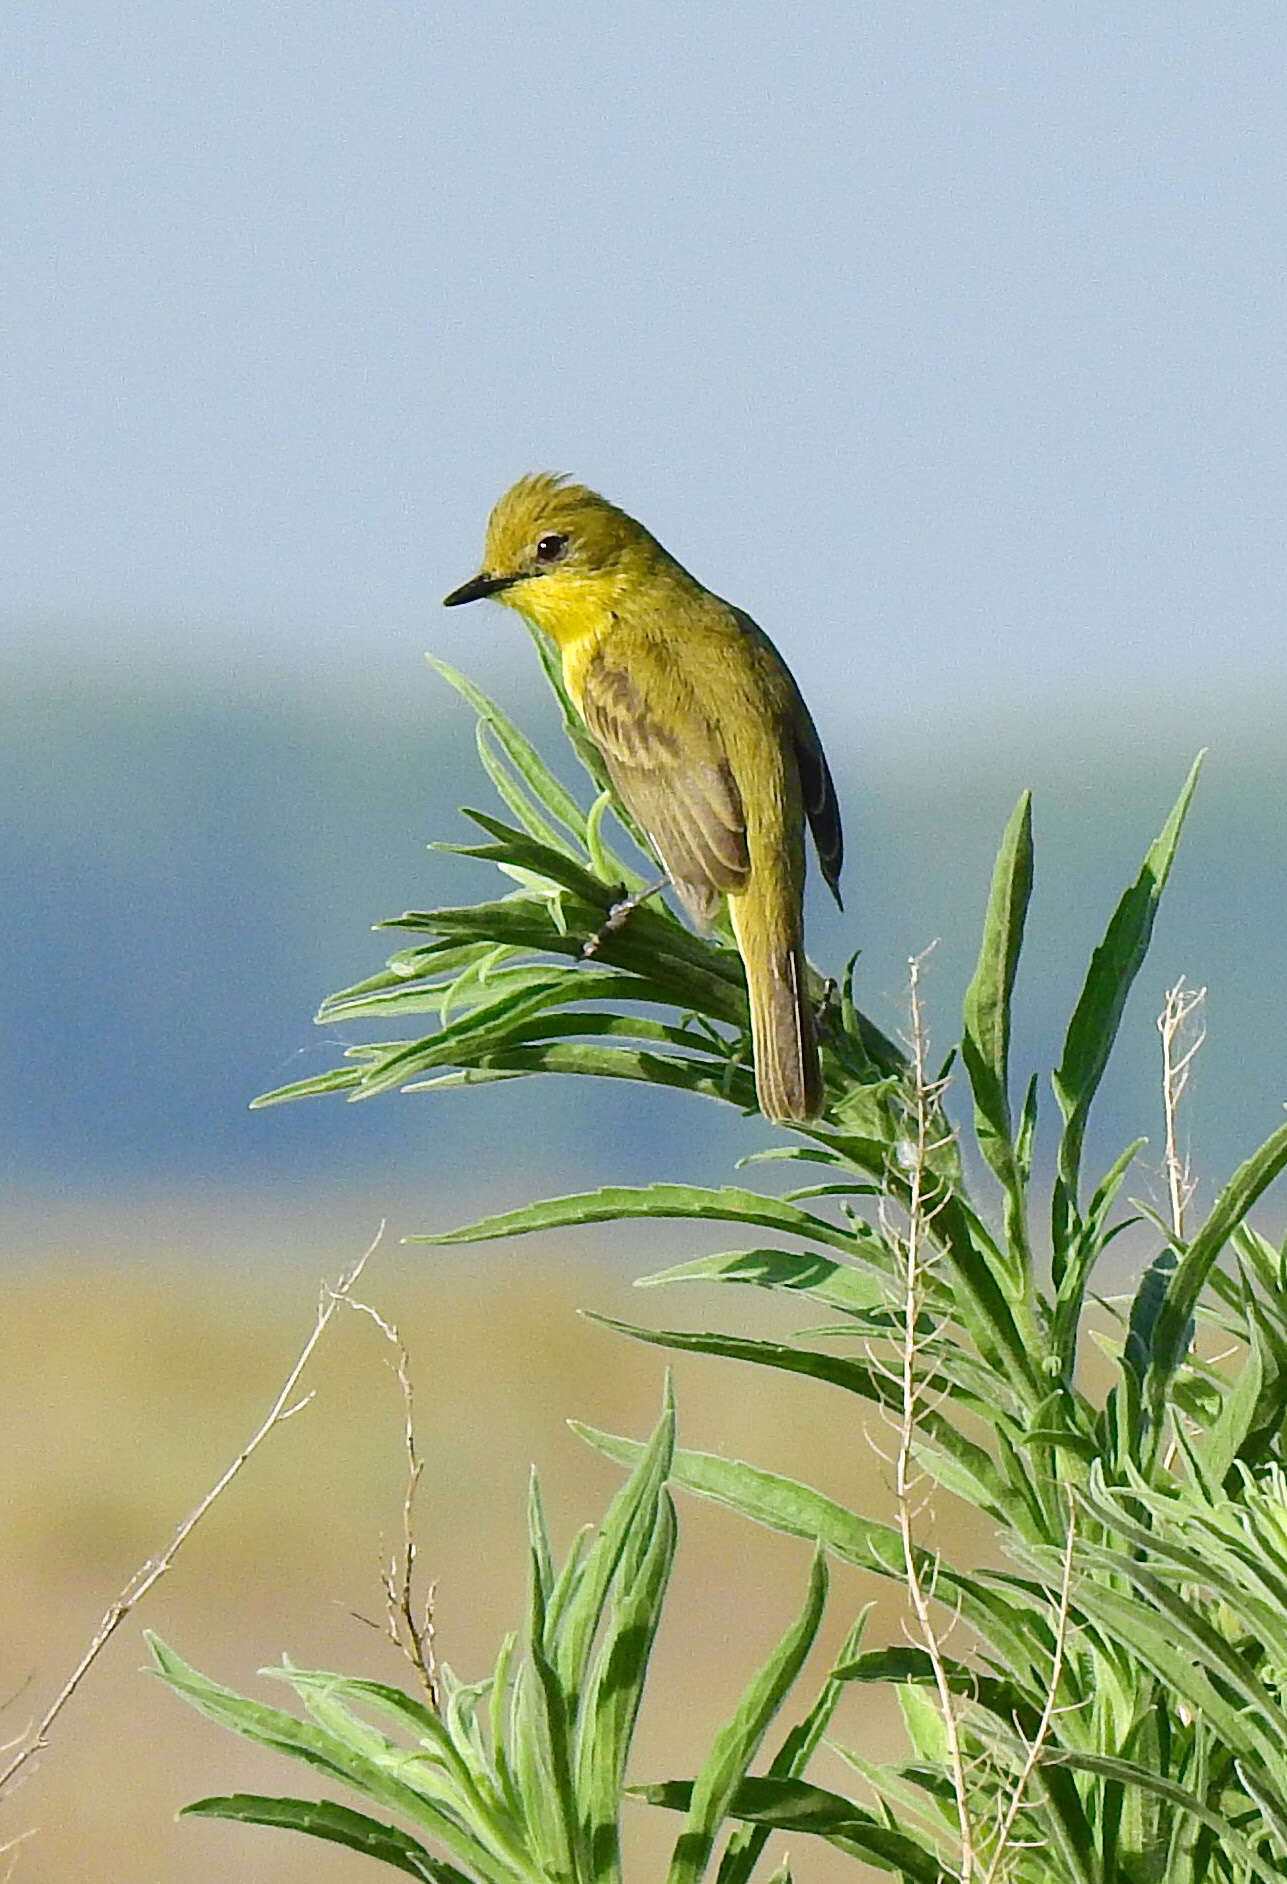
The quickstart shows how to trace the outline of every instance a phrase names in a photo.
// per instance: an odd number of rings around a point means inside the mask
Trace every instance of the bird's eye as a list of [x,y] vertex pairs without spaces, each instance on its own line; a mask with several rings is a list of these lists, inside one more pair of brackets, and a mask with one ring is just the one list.
[[536,560],[540,563],[549,565],[560,560],[566,551],[569,539],[566,534],[552,534],[542,535],[535,545]]

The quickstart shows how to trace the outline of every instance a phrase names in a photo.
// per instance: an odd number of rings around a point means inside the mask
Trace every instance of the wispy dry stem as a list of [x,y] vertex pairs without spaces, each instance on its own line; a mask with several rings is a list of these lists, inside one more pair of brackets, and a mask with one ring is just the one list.
[[402,1548],[380,1570],[386,1608],[385,1634],[411,1661],[433,1711],[440,1712],[441,1700],[435,1644],[435,1583],[429,1584],[422,1601],[416,1601],[415,1570],[418,1552],[414,1533],[416,1504],[424,1468],[415,1433],[413,1389],[408,1351],[397,1328],[367,1303],[350,1299],[349,1306],[371,1318],[396,1353],[391,1364],[401,1390],[404,1418],[403,1432],[407,1471],[402,1508]]
[[0,1846],[0,1856],[7,1859],[3,1873],[3,1884],[9,1884],[16,1871],[20,1848],[25,1841],[35,1835],[34,1828],[19,1834]]
[[1172,1231],[1177,1241],[1183,1241],[1186,1213],[1195,1187],[1187,1155],[1179,1150],[1178,1114],[1194,1061],[1205,1040],[1207,1031],[1201,1014],[1207,990],[1189,988],[1182,976],[1167,992],[1157,1023],[1162,1042],[1165,1133],[1165,1167]]
[[298,1412],[312,1397],[311,1391],[298,1400],[294,1398],[302,1374],[338,1307],[347,1299],[384,1235],[383,1222],[370,1245],[334,1286],[323,1285],[314,1326],[263,1422],[205,1495],[178,1526],[164,1552],[140,1565],[102,1618],[94,1636],[38,1723],[12,1744],[18,1749],[0,1772],[1,1793],[36,1754],[47,1747],[50,1730],[122,1623],[171,1567],[184,1544],[273,1429]]
[[967,1779],[956,1706],[933,1613],[933,1575],[925,1577],[913,1529],[917,1513],[915,1447],[926,1384],[922,1376],[918,1328],[925,1276],[934,1256],[930,1233],[940,1188],[932,1172],[932,1155],[946,1143],[940,1100],[944,1082],[931,1080],[928,1071],[929,1041],[922,1000],[921,977],[927,951],[909,960],[909,1048],[915,1089],[909,1115],[913,1135],[903,1152],[903,1175],[907,1183],[906,1228],[899,1240],[903,1261],[903,1308],[899,1357],[900,1415],[895,1462],[895,1493],[907,1588],[919,1635],[931,1665],[946,1738],[958,1822],[961,1884],[971,1884],[977,1873]]
[[1057,1708],[1057,1693],[1061,1682],[1066,1651],[1076,1530],[1076,1511],[1070,1500],[1060,1588],[1056,1612],[1051,1672],[1041,1716],[999,1827],[998,1835],[982,1884],[995,1884],[1007,1851],[1011,1847],[1015,1823],[1023,1806],[1027,1789],[1050,1735]]

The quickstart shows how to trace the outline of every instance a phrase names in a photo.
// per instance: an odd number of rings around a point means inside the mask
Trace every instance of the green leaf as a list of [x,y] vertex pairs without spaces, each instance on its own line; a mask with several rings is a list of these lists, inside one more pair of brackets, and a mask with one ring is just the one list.
[[[900,1580],[904,1573],[901,1540],[896,1528],[853,1512],[806,1485],[742,1462],[688,1449],[677,1449],[671,1469],[672,1483],[715,1500],[774,1529],[812,1541],[820,1540],[843,1560]],[[641,1451],[640,1442],[611,1435],[572,1419],[569,1428],[606,1457],[632,1467]]]
[[908,1738],[918,1759],[946,1772],[949,1756],[947,1728],[936,1698],[915,1684],[903,1683],[897,1688],[897,1696]]
[[637,1449],[629,1478],[615,1496],[587,1556],[574,1592],[569,1600],[555,1653],[561,1681],[569,1694],[578,1695],[586,1680],[590,1649],[602,1618],[612,1582],[629,1547],[642,1538],[642,1551],[648,1549],[658,1518],[659,1504],[674,1460],[675,1412],[672,1383],[667,1379],[662,1416],[648,1441]]
[[547,1643],[548,1609],[553,1577],[544,1517],[534,1473],[529,1498],[529,1602],[523,1646],[526,1655],[515,1685],[512,1743],[515,1756],[512,1768],[528,1831],[543,1868],[562,1878],[580,1876],[580,1831],[571,1768],[571,1702],[555,1670]]
[[510,1631],[502,1639],[491,1677],[488,1714],[488,1734],[498,1789],[507,1811],[513,1817],[521,1816],[521,1799],[514,1769],[506,1743],[505,1731],[507,1710],[515,1701],[510,1679],[518,1647],[517,1631]]
[[[592,906],[602,903],[605,913],[620,886],[601,879],[559,841],[551,844],[484,812],[464,806],[464,814],[496,841],[489,845],[436,844],[433,848],[521,869],[536,879],[549,881],[569,890]],[[676,919],[668,917],[675,927],[680,927]]]
[[322,1096],[341,1091],[350,1091],[361,1083],[362,1069],[358,1067],[341,1067],[317,1076],[287,1084],[256,1097],[248,1103],[251,1110],[263,1109],[298,1099]]
[[538,1476],[534,1468],[530,1474],[527,1512],[529,1561],[531,1575],[534,1581],[536,1598],[543,1616],[550,1599],[554,1583],[551,1548]]
[[661,1183],[642,1188],[614,1187],[547,1200],[484,1219],[452,1231],[408,1237],[407,1242],[443,1245],[475,1242],[526,1234],[539,1230],[639,1218],[697,1219],[752,1224],[849,1252],[854,1244],[849,1233],[814,1215],[774,1197],[733,1187],[711,1188]]
[[349,1848],[386,1863],[430,1884],[470,1884],[466,1874],[442,1860],[437,1860],[408,1834],[356,1811],[328,1801],[312,1801],[241,1793],[202,1799],[182,1808],[180,1816],[232,1820],[300,1832]]
[[1218,1417],[1209,1429],[1197,1439],[1195,1450],[1205,1482],[1213,1493],[1221,1486],[1242,1450],[1256,1418],[1266,1377],[1262,1345],[1254,1338],[1226,1395]]
[[[698,1352],[806,1376],[849,1392],[892,1411],[901,1406],[901,1389],[886,1368],[874,1362],[756,1338],[677,1330],[653,1330],[607,1316],[588,1312],[586,1318],[635,1339],[676,1351]],[[933,1407],[923,1407],[918,1421],[924,1442],[952,1463],[949,1470],[940,1459],[926,1462],[951,1488],[983,1509],[996,1513],[1006,1508],[1008,1488],[990,1456]],[[950,1398],[954,1390],[945,1383],[943,1393]]]
[[[374,1680],[340,1675],[330,1671],[302,1669],[288,1663],[261,1671],[267,1678],[286,1681],[302,1696],[312,1699],[321,1694],[333,1695],[354,1705],[367,1704],[377,1711],[389,1715],[414,1738],[422,1741],[426,1736],[440,1746],[443,1742],[442,1720],[421,1701],[392,1685]],[[370,1743],[383,1749],[389,1744],[381,1737]],[[363,1734],[372,1732],[363,1724]]]
[[346,1000],[336,997],[318,1010],[317,1025],[328,1025],[360,1019],[386,1019],[389,1015],[436,1013],[445,1021],[454,1008],[506,992],[550,983],[552,971],[550,963],[513,962],[513,950],[471,947],[472,963],[459,974],[436,979],[396,977],[392,985]]
[[1075,1233],[1072,1251],[1058,1284],[1053,1322],[1053,1344],[1062,1378],[1070,1380],[1074,1372],[1085,1292],[1094,1266],[1113,1235],[1105,1230],[1106,1220],[1131,1164],[1147,1140],[1137,1138],[1120,1154],[1095,1191],[1083,1222]]
[[704,1061],[647,1051],[556,1042],[489,1049],[478,1067],[467,1067],[463,1072],[408,1084],[404,1090],[411,1092],[542,1073],[623,1079],[655,1086],[674,1088],[750,1111],[755,1106],[750,1071],[729,1076],[729,1069],[716,1060]]
[[516,1026],[566,999],[566,974],[554,968],[533,985],[504,989],[431,1035],[402,1045],[364,1070],[360,1087],[351,1097],[363,1100],[402,1086],[419,1073],[444,1064],[469,1063],[495,1046],[504,1045]]
[[[828,1728],[846,1685],[838,1670],[859,1654],[870,1607],[863,1610],[850,1630],[814,1704],[801,1721],[790,1729],[768,1768],[769,1778],[793,1779],[802,1777]],[[719,1867],[717,1884],[748,1884],[770,1834],[769,1825],[746,1825],[730,1836]]]
[[959,1192],[943,1192],[928,1199],[932,1234],[943,1251],[957,1281],[956,1311],[992,1367],[998,1380],[1013,1384],[1029,1407],[1043,1399],[1048,1389],[1043,1373],[1044,1341],[1023,1288],[1017,1285],[985,1227]]
[[[671,1483],[713,1500],[769,1528],[816,1542],[844,1561],[902,1583],[906,1575],[901,1536],[894,1527],[852,1511],[805,1484],[742,1462],[687,1449],[678,1449],[671,1468]],[[948,1610],[956,1609],[1005,1658],[1016,1680],[1030,1680],[1047,1661],[1048,1611],[1043,1592],[1033,1594],[1031,1622],[1011,1602],[977,1578],[958,1572],[926,1549],[916,1558],[923,1577],[937,1583]],[[574,1420],[569,1426],[603,1455],[632,1466],[639,1456],[639,1442],[606,1434]]]
[[[814,1251],[796,1252],[760,1248],[701,1257],[637,1279],[634,1286],[644,1288],[683,1282],[711,1282],[740,1284],[799,1294],[851,1315],[863,1317],[883,1303],[885,1292],[879,1280],[868,1272],[856,1270]],[[879,1251],[885,1246],[873,1237]]]
[[548,895],[516,892],[500,899],[463,906],[451,906],[428,910],[409,910],[375,925],[379,928],[431,934],[453,948],[469,945],[482,953],[501,946],[513,951],[538,952],[580,960],[585,935],[593,931],[602,919],[602,905],[581,903],[569,897],[578,932],[574,935],[556,926],[551,918]]
[[1030,1182],[1038,1109],[1038,1077],[1034,1072],[1029,1081],[1015,1138],[1015,1160],[1021,1181],[1025,1189]]
[[1175,1806],[1216,1833],[1224,1850],[1244,1868],[1244,1875],[1258,1877],[1266,1884],[1281,1884],[1282,1870],[1261,1859],[1252,1843],[1241,1835],[1227,1814],[1214,1811],[1181,1785],[1141,1763],[1095,1753],[1053,1749],[1041,1755],[1041,1766],[1065,1766],[1073,1770],[1100,1775],[1141,1791]]
[[[541,1813],[542,1847],[546,1869],[559,1877],[584,1875],[586,1867],[583,1837],[572,1767],[572,1705],[542,1638],[543,1632],[534,1627],[529,1645],[530,1663],[536,1674],[543,1708],[541,1747],[548,1771],[539,1788],[545,1810]],[[529,1807],[534,1803],[529,1792],[527,1800]]]
[[518,1802],[518,1816],[532,1854],[529,1864],[515,1866],[520,1877],[563,1868],[564,1877],[570,1864],[570,1843],[566,1807],[566,1769],[559,1775],[550,1743],[550,1722],[545,1685],[530,1650],[530,1634],[518,1667],[510,1696],[509,1759],[510,1790]]
[[391,1748],[388,1759],[366,1757],[335,1733],[248,1698],[208,1679],[183,1661],[151,1632],[144,1632],[159,1674],[172,1688],[207,1717],[258,1744],[303,1761],[348,1784],[371,1801],[394,1810],[430,1831],[466,1869],[487,1872],[487,1852],[469,1832],[422,1789],[433,1776],[421,1772],[399,1748]]
[[[1238,1778],[1261,1812],[1277,1843],[1280,1854],[1287,1853],[1287,1818],[1280,1800],[1267,1790],[1261,1775],[1244,1762],[1235,1762],[1235,1770]],[[1271,1874],[1281,1878],[1281,1870]]]
[[598,1652],[580,1710],[576,1767],[578,1800],[585,1825],[591,1877],[611,1883],[621,1877],[618,1817],[626,1767],[675,1552],[677,1528],[673,1502],[663,1490],[652,1509],[652,1534],[638,1562],[623,1566],[620,1591]]
[[510,959],[514,951],[498,949],[484,941],[460,944],[440,943],[398,952],[389,958],[385,969],[323,999],[315,1017],[317,1024],[323,1025],[334,1019],[349,1018],[377,997],[412,987],[446,987],[463,971],[490,958]]
[[[955,1874],[943,1868],[933,1853],[904,1831],[893,1829],[844,1797],[791,1777],[744,1778],[729,1802],[728,1815],[784,1832],[803,1833],[821,1837],[841,1851],[919,1884],[956,1884]],[[634,1789],[651,1804],[679,1811],[690,1811],[696,1784],[688,1781],[670,1781]]]
[[473,708],[495,737],[516,771],[534,796],[557,821],[579,841],[584,841],[586,818],[582,809],[555,777],[532,745],[495,704],[462,674],[445,662],[428,654],[427,661]]
[[[951,1691],[988,1710],[1012,1726],[1018,1724],[1024,1732],[1035,1731],[1045,1697],[1042,1686],[1026,1691],[1013,1681],[980,1673],[974,1666],[956,1659],[941,1658]],[[934,1665],[926,1651],[909,1645],[893,1645],[854,1656],[851,1660],[837,1662],[835,1677],[840,1682],[885,1683],[933,1687],[938,1679]]]
[[[1049,1641],[1046,1660],[1034,1671],[1033,1679],[1022,1688],[1011,1680],[980,1673],[973,1667],[954,1660],[945,1663],[949,1687],[971,1705],[971,1730],[993,1744],[999,1770],[1017,1772],[1037,1731],[1050,1680]],[[922,1757],[936,1760],[934,1782],[946,1801],[954,1802],[945,1762],[938,1756],[943,1745],[942,1715],[928,1695],[916,1696],[910,1687],[931,1687],[937,1679],[932,1662],[923,1649],[893,1647],[868,1653],[837,1673],[851,1680],[901,1682],[899,1697],[910,1738]],[[1068,1875],[1079,1884],[1093,1884],[1098,1875],[1094,1850],[1094,1836],[1073,1781],[1055,1770],[1039,1773],[1046,1797],[1040,1809],[1030,1809],[1029,1818],[1064,1855]],[[922,1787],[929,1783],[923,1771],[903,1768],[895,1780],[887,1769],[873,1769],[851,1750],[835,1749],[866,1776],[888,1806],[906,1804],[904,1773]],[[1064,1713],[1074,1719],[1075,1706]]]
[[[625,1039],[683,1048],[692,1058],[684,1062],[706,1070],[730,1064],[715,1057],[722,1047],[730,1057],[737,1049],[698,1027],[659,1021],[635,1014],[619,1014],[558,1008],[518,1021],[510,1028],[505,1045],[523,1045],[556,1039],[595,1038]],[[599,998],[597,984],[605,984],[605,997],[633,1001],[664,999],[648,984],[629,974],[599,970],[591,976],[577,977],[579,987],[566,989],[567,999]]]
[[590,809],[586,825],[586,846],[594,872],[605,882],[617,884],[624,890],[632,894],[644,890],[651,879],[626,866],[602,836],[602,827],[606,813],[614,807],[612,792],[605,790],[599,793]]
[[[1208,1724],[1234,1753],[1262,1761],[1274,1758],[1264,1720],[1257,1717],[1268,1697],[1257,1691],[1236,1656],[1182,1600],[1168,1591],[1154,1574],[1137,1565],[1131,1569],[1132,1592],[1128,1595],[1101,1582],[1084,1581],[1077,1590],[1077,1606],[1136,1662],[1148,1668],[1168,1690]],[[1222,1681],[1232,1674],[1235,1688],[1253,1705],[1234,1706],[1210,1678],[1209,1668]],[[1116,1571],[1124,1562],[1117,1553],[1104,1554]],[[1097,1556],[1094,1546],[1081,1546],[1088,1558]]]
[[586,1319],[641,1342],[675,1351],[697,1352],[797,1374],[828,1384],[880,1405],[892,1406],[899,1400],[899,1388],[878,1365],[861,1359],[765,1339],[693,1330],[653,1329],[592,1311],[582,1311]]
[[1189,1328],[1198,1299],[1216,1260],[1255,1202],[1287,1165],[1287,1125],[1283,1125],[1235,1172],[1202,1227],[1179,1258],[1166,1286],[1154,1329],[1147,1389],[1155,1420],[1161,1420],[1168,1383],[1189,1345]]
[[1162,831],[1149,850],[1136,882],[1122,897],[1092,961],[1065,1038],[1062,1057],[1052,1083],[1065,1123],[1058,1156],[1058,1169],[1052,1204],[1052,1234],[1057,1285],[1070,1256],[1079,1214],[1079,1182],[1081,1157],[1088,1115],[1117,1035],[1127,997],[1146,955],[1157,910],[1206,751],[1198,755]]
[[[603,941],[593,965],[583,961],[584,942],[600,929],[614,892],[612,887],[596,883],[592,901],[566,891],[563,898],[564,921],[561,929],[551,918],[548,897],[529,894],[468,906],[409,912],[381,926],[431,933],[445,940],[477,942],[570,957],[587,977],[601,963],[622,967],[664,988],[673,1004],[740,1027],[747,1026],[745,981],[737,951],[697,939],[672,917],[641,905],[626,924]],[[472,847],[467,854],[491,856],[496,847]]]
[[502,801],[527,832],[536,839],[574,855],[573,849],[543,814],[524,790],[511,769],[497,751],[494,738],[485,721],[479,720],[476,727],[476,748],[480,762]]
[[996,862],[978,962],[965,997],[962,1051],[974,1098],[976,1136],[983,1155],[1002,1186],[1005,1198],[1007,1241],[1016,1273],[1026,1274],[1032,1265],[1026,1223],[1025,1183],[1013,1141],[1008,1090],[1008,1064],[1012,995],[1033,878],[1031,793],[1023,793],[1007,825]]
[[694,1783],[684,1826],[677,1840],[668,1875],[668,1884],[696,1884],[706,1871],[717,1834],[728,1816],[732,1800],[773,1719],[797,1677],[816,1636],[825,1604],[828,1580],[825,1560],[819,1551],[812,1564],[808,1594],[800,1617],[784,1636],[772,1655],[746,1688],[730,1721],[718,1732],[711,1751]]

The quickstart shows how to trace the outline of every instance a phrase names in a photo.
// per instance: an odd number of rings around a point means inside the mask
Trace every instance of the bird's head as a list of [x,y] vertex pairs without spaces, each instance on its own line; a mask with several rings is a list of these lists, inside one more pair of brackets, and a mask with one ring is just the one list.
[[518,610],[560,641],[575,633],[660,560],[675,566],[649,533],[631,517],[586,487],[549,474],[533,474],[520,479],[497,503],[488,522],[482,571],[444,598],[449,607],[491,596]]

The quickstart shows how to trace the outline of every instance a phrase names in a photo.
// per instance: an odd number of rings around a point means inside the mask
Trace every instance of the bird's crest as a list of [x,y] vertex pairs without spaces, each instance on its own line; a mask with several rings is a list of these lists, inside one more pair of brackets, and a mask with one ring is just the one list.
[[485,567],[496,573],[524,569],[542,536],[568,536],[575,560],[582,568],[609,568],[627,549],[652,543],[649,534],[623,511],[593,491],[562,474],[536,473],[522,477],[498,500],[487,525]]

